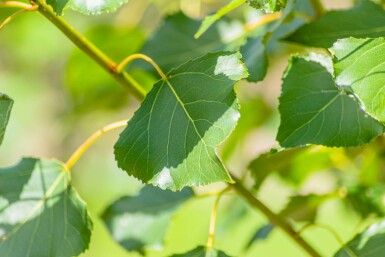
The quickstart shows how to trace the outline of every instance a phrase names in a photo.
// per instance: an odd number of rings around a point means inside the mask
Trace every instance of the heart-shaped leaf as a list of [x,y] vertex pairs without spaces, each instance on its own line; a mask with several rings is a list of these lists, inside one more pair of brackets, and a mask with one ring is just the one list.
[[70,257],[78,255],[88,248],[92,227],[92,223],[84,203],[70,184],[70,174],[66,167],[60,162],[28,158],[23,160],[14,167],[0,169],[0,256],[15,257],[27,256],[31,257],[54,256]]
[[238,54],[221,52],[208,54],[203,57],[190,61],[172,71],[167,75],[167,79],[163,79],[154,86],[128,124],[115,145],[115,156],[119,167],[125,170],[129,174],[147,183],[151,183],[160,187],[178,190],[186,186],[194,186],[207,184],[220,181],[231,182],[229,174],[215,153],[215,147],[228,137],[234,128],[239,117],[239,108],[233,88],[235,82],[247,76],[247,71]]

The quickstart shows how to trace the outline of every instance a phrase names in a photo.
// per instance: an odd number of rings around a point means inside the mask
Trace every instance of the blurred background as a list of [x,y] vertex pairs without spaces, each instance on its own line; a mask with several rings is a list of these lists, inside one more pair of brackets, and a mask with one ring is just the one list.
[[[74,150],[93,132],[109,123],[131,117],[140,104],[132,97],[103,70],[81,52],[57,29],[38,13],[28,13],[17,18],[0,32],[0,91],[12,97],[15,102],[4,142],[0,149],[0,167],[16,164],[24,156],[52,158],[66,161]],[[344,194],[340,181],[349,181],[349,185],[364,186],[376,183],[383,172],[383,154],[380,150],[383,145],[381,139],[366,147],[350,150],[315,147],[306,150],[287,161],[288,157],[283,157],[283,167],[273,167],[272,169],[289,171],[290,176],[275,174],[268,177],[260,186],[258,193],[261,199],[277,212],[283,208],[293,194],[323,194],[334,192]],[[298,52],[305,53],[311,51],[295,45],[277,43],[269,49],[270,66],[265,81],[255,84],[240,82],[236,89],[242,106],[242,117],[236,132],[220,149],[224,161],[229,168],[240,174],[244,173],[251,160],[277,146],[275,137],[279,124],[279,117],[277,109],[282,77],[290,54]],[[220,0],[202,0],[202,6],[198,9],[196,2],[187,0],[131,0],[117,12],[98,16],[85,16],[66,9],[63,17],[117,62],[140,50],[145,41],[157,30],[165,16],[180,10],[190,18],[201,18],[229,2]],[[140,255],[126,251],[112,239],[99,217],[106,207],[122,195],[135,195],[143,185],[117,168],[113,154],[113,145],[120,131],[107,133],[91,147],[72,170],[74,186],[87,203],[94,222],[94,229],[89,250],[81,257],[127,257]],[[256,232],[268,222],[259,212],[251,209],[240,199],[233,195],[224,196],[219,210],[216,246],[234,256],[306,256],[292,241],[277,229],[265,240],[262,236],[249,247],[249,242]],[[211,210],[215,197],[192,199],[178,211],[166,236],[162,251],[148,250],[149,256],[166,256],[170,253],[183,252],[207,241],[208,227]],[[317,206],[317,222],[326,224],[335,229],[343,240],[347,240],[365,226],[362,213],[353,211],[337,197]],[[326,256],[331,256],[341,245],[328,230],[315,227],[304,232],[304,236]],[[230,14],[230,18],[244,23],[260,14],[246,5]],[[133,76],[149,89],[157,77],[143,71],[133,70]],[[348,0],[323,0],[326,9],[349,8],[353,3]],[[0,21],[4,19],[15,10],[0,9]],[[311,208],[307,205],[298,215],[313,215]],[[200,190],[213,191],[222,185],[214,185]],[[368,173],[363,177],[362,170]]]

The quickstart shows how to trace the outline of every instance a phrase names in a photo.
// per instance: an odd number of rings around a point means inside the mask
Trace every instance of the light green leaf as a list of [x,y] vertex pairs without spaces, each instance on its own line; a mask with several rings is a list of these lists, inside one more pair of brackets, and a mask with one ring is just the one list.
[[68,7],[69,7],[74,10],[87,15],[100,15],[98,14],[113,12],[123,5],[129,1],[127,0],[68,0]]
[[385,222],[383,221],[372,225],[363,232],[356,236],[334,255],[334,257],[381,257],[385,256],[385,246],[384,242],[385,238]]
[[234,128],[239,117],[239,106],[233,88],[235,81],[248,75],[245,67],[240,58],[240,54],[235,54],[220,52],[206,55],[202,57],[188,62],[170,72],[167,76],[167,80],[161,80],[154,86],[128,124],[115,145],[115,156],[119,167],[146,183],[151,183],[160,187],[174,190],[178,190],[186,186],[198,186],[220,181],[232,182],[227,171],[215,153],[215,147],[228,137]]
[[151,186],[147,186],[140,191],[139,195],[123,197],[111,205],[103,214],[103,219],[115,240],[119,242],[126,250],[133,251],[144,252],[145,249],[152,248],[158,248],[163,245],[163,240],[166,233],[171,222],[172,217],[180,206],[194,195],[191,189],[187,188],[179,192],[173,192],[166,190],[162,190],[156,187]]
[[282,147],[292,147],[310,144],[341,147],[358,146],[367,143],[384,132],[384,126],[365,113],[360,107],[359,103],[354,96],[348,95],[336,86],[332,76],[325,67],[318,63],[299,57],[293,57],[290,62],[289,67],[283,79],[282,93],[279,100],[280,102],[279,109],[281,116],[281,124],[278,132],[277,139]]
[[269,13],[274,12],[276,12],[280,10],[284,7],[285,7],[287,0],[248,0],[249,5],[257,9],[261,9],[261,10]]
[[361,101],[362,107],[368,113],[381,122],[385,122],[385,86],[383,82],[385,78],[385,60],[381,58],[385,51],[385,38],[371,39],[357,39],[351,38],[337,41],[333,46],[331,50],[334,56],[334,65],[336,76],[336,83],[343,88],[350,88]]
[[[198,39],[194,39],[194,34],[198,29],[200,25],[200,21],[189,18],[180,12],[171,16],[167,17],[163,24],[154,35],[151,39],[147,41],[140,52],[149,56],[166,72],[192,59],[202,56],[207,53],[224,49],[224,45],[221,41],[219,33],[216,27],[212,26],[203,36]],[[150,71],[154,70],[152,66],[142,62],[134,62],[134,66],[140,67]]]
[[9,119],[13,104],[13,100],[6,95],[0,93],[0,144],[2,143],[6,129]]
[[354,37],[361,38],[372,37],[372,38],[385,36],[385,10],[380,6],[368,0],[365,0],[348,10],[330,11],[318,20],[312,22],[303,26],[287,38],[285,40],[302,44],[314,47],[321,47],[326,48],[331,47],[334,42],[341,38]]
[[27,256],[31,257],[54,256],[70,257],[78,255],[88,248],[92,227],[92,223],[84,203],[70,184],[70,174],[64,164],[54,161],[27,158],[22,160],[18,165],[12,167],[0,169],[0,256],[15,257]]
[[175,254],[168,257],[231,257],[229,256],[223,252],[212,248],[210,249],[207,248],[203,246],[199,246],[193,250],[183,254]]
[[246,2],[246,0],[232,0],[231,2],[219,10],[219,11],[212,15],[206,16],[198,30],[194,36],[196,38],[198,38],[210,28],[215,22],[228,13],[242,5],[242,4]]
[[61,15],[63,10],[66,5],[68,1],[69,0],[46,0],[47,4],[51,6],[57,15]]

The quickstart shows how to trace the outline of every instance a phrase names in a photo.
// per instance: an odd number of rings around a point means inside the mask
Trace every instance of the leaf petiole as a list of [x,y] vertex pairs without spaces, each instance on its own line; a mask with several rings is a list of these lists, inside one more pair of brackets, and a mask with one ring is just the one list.
[[39,8],[38,7],[37,5],[32,5],[26,4],[19,2],[15,2],[12,1],[8,2],[4,2],[0,3],[0,7],[18,7],[23,9],[14,13],[5,19],[0,25],[0,30],[2,29],[13,20],[18,16],[24,13],[29,12],[35,11]]
[[96,140],[107,132],[120,128],[125,127],[127,124],[128,120],[121,120],[123,121],[118,121],[105,126],[94,133],[85,141],[81,144],[71,156],[66,163],[66,168],[70,169],[75,165],[78,160],[84,153]]
[[141,59],[151,64],[162,78],[163,80],[167,80],[167,78],[165,74],[164,73],[156,62],[148,56],[143,54],[137,53],[138,54],[134,54],[130,55],[123,60],[117,67],[117,72],[122,72],[125,67],[131,62],[134,60],[139,59]]

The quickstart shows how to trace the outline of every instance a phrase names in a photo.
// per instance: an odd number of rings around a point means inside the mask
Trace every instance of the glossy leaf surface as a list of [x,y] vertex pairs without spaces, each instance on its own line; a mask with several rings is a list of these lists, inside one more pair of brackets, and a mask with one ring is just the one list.
[[[355,98],[343,92],[336,86],[330,73],[326,68],[317,62],[306,60],[300,57],[292,57],[289,67],[283,79],[282,93],[279,100],[280,102],[279,109],[281,116],[281,124],[278,132],[277,139],[283,147],[292,147],[310,144],[315,144],[340,147],[357,146],[370,142],[374,138],[383,133],[384,129],[383,125],[378,122],[365,113],[360,107],[358,102]],[[330,69],[330,64],[325,65]],[[323,60],[319,59],[317,61],[321,62]]]
[[385,120],[385,86],[383,82],[385,78],[385,60],[381,57],[385,51],[385,38],[371,39],[358,39],[350,38],[337,41],[333,46],[331,50],[334,56],[334,65],[336,76],[336,83],[342,88],[347,87],[353,90],[354,94],[358,96],[362,103],[362,108],[368,113],[378,120],[384,122]]
[[54,256],[70,257],[78,255],[88,248],[92,227],[92,223],[84,203],[70,184],[69,172],[62,163],[56,161],[27,158],[13,167],[0,169],[0,255],[11,257],[29,256],[31,257]]
[[72,9],[81,13],[88,15],[98,15],[103,13],[107,13],[115,11],[124,4],[128,2],[128,0],[68,0],[68,6]]
[[9,119],[13,104],[13,100],[6,95],[0,93],[0,144],[2,143],[6,129]]
[[128,124],[115,145],[115,156],[119,167],[146,183],[151,183],[160,187],[174,190],[178,190],[186,186],[198,186],[220,181],[232,182],[227,171],[215,153],[215,147],[228,137],[234,128],[239,117],[239,108],[233,88],[236,81],[248,75],[244,65],[240,59],[240,54],[218,52],[190,61],[169,73],[166,80],[161,80],[154,86]]
[[385,223],[383,220],[382,222],[371,225],[368,229],[363,232],[359,234],[353,239],[347,243],[344,247],[335,254],[334,257],[352,257],[350,256],[359,257],[381,257],[385,255],[385,244],[383,243],[385,239]]
[[158,249],[162,246],[164,237],[170,224],[173,215],[182,204],[194,195],[191,189],[187,188],[179,192],[173,192],[168,190],[164,190],[151,186],[147,186],[140,191],[138,196],[130,196],[124,197],[113,203],[103,214],[103,219],[115,240],[119,242],[126,250],[133,251],[144,252],[145,249],[152,248]]
[[349,10],[328,11],[324,16],[317,20],[305,25],[289,36],[286,40],[314,47],[320,47],[327,48],[332,46],[334,42],[340,39],[350,37],[364,38],[369,37],[373,38],[385,36],[385,10],[380,6],[368,0],[364,0]]

